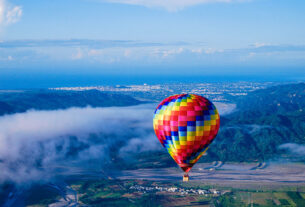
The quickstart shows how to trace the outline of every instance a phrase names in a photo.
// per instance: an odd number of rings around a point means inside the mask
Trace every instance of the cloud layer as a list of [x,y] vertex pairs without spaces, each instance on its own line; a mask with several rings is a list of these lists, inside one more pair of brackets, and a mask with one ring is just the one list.
[[256,43],[247,47],[227,49],[208,47],[204,45],[186,42],[149,42],[118,40],[94,40],[82,39],[58,40],[54,40],[18,40],[4,41],[0,42],[0,68],[35,68],[44,66],[57,65],[61,67],[78,67],[83,65],[87,68],[94,67],[109,66],[122,66],[131,65],[141,67],[166,65],[166,67],[176,67],[187,66],[191,67],[248,66],[269,66],[273,67],[294,66],[301,66],[305,64],[305,45],[275,45],[264,43]]
[[[43,111],[30,111],[23,113],[8,115],[0,117],[0,183],[7,181],[12,181],[17,183],[21,183],[33,181],[47,181],[55,175],[59,168],[64,166],[65,170],[69,170],[69,166],[76,165],[85,170],[89,161],[99,168],[105,165],[111,165],[114,159],[122,159],[128,162],[132,159],[132,155],[142,152],[164,150],[155,136],[152,125],[152,118],[154,109],[157,104],[147,104],[131,107],[87,108],[70,108],[65,110]],[[227,113],[230,106],[218,105],[220,113]]]
[[[47,179],[51,176],[53,167],[63,165],[67,166],[71,162],[82,162],[88,159],[97,159],[106,164],[110,159],[110,154],[116,152],[118,156],[122,156],[131,151],[135,153],[154,149],[158,141],[153,137],[152,122],[152,106],[140,107],[102,108],[71,108],[66,110],[48,111],[30,111],[23,113],[7,116],[0,117],[0,182],[11,180],[17,182],[24,182],[37,179]],[[124,153],[120,154],[120,147]]]
[[0,48],[24,48],[47,47],[85,47],[95,49],[111,48],[115,48],[119,47],[119,48],[142,47],[162,46],[177,45],[185,45],[188,43],[184,42],[163,43],[157,42],[146,42],[126,40],[105,40],[83,39],[66,39],[68,40],[60,39],[48,39],[44,40],[18,40],[4,41],[0,42]]

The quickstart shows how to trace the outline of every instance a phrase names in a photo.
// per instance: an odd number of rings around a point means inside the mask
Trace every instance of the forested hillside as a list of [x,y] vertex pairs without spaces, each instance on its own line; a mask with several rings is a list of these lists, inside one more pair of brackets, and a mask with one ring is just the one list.
[[261,90],[255,91],[246,96],[236,99],[237,111],[229,116],[222,117],[221,122],[221,127],[218,135],[215,141],[210,148],[207,158],[211,159],[215,158],[221,160],[240,161],[263,160],[275,157],[283,151],[278,150],[281,144],[290,143],[305,144],[305,83],[293,84],[276,86]]
[[117,106],[128,106],[143,103],[129,96],[120,94],[113,94],[109,93],[101,92],[97,90],[77,91],[68,91],[46,90],[29,90],[31,91],[13,92],[0,92],[0,115],[6,114],[10,114],[14,113],[23,112],[30,109],[42,110],[46,110],[63,109],[71,107],[81,107],[90,106],[94,107]]

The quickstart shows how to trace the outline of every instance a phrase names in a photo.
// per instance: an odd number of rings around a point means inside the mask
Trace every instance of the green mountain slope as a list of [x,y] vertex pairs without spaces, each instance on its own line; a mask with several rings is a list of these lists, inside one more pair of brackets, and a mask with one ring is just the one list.
[[216,159],[228,161],[245,161],[264,160],[276,157],[283,152],[278,149],[281,144],[290,143],[305,144],[305,83],[284,85],[272,87],[262,90],[255,91],[244,97],[239,97],[236,101],[238,110],[234,113],[221,119],[221,126],[220,131],[215,141],[209,149],[207,159]]
[[305,108],[305,83],[301,83],[297,84],[290,84],[275,86],[266,89],[254,91],[245,97],[239,97],[235,100],[237,104],[237,108],[242,111],[244,115],[253,113],[250,118],[254,118],[254,116],[265,114],[286,114],[295,111],[300,110]]

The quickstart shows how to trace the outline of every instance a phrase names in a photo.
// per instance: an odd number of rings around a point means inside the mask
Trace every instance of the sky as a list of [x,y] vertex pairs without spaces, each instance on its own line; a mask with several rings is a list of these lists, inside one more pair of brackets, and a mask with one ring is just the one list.
[[0,82],[26,81],[50,77],[54,79],[75,76],[79,77],[86,76],[97,77],[103,75],[155,75],[174,76],[178,75],[225,76],[280,76],[285,77],[304,78],[305,64],[305,1],[301,0],[152,0],[56,0],[49,1],[19,0],[0,0]]

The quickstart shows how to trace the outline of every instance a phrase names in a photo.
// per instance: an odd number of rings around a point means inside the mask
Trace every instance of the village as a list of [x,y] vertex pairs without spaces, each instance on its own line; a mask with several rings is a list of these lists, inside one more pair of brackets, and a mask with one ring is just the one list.
[[174,187],[169,187],[153,186],[149,186],[135,185],[128,188],[131,190],[140,192],[145,193],[165,192],[174,193],[178,193],[182,195],[194,194],[195,195],[209,195],[216,196],[231,192],[230,190],[224,190],[208,189],[207,190],[203,189],[189,189]]

